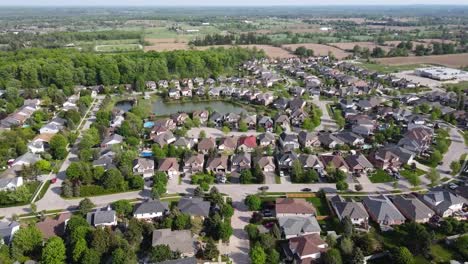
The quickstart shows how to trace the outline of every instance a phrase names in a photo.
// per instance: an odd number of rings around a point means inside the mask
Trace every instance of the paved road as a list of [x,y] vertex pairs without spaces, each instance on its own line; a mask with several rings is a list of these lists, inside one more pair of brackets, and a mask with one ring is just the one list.
[[319,96],[313,96],[311,102],[320,108],[322,112],[321,123],[316,129],[317,131],[324,130],[336,131],[339,129],[337,124],[336,123],[333,118],[331,118],[327,109],[327,104],[332,103],[329,101],[323,101],[319,100]]
[[450,164],[454,161],[459,161],[460,156],[465,153],[468,153],[468,148],[465,144],[463,137],[460,134],[457,128],[451,125],[443,125],[450,128],[449,135],[451,140],[451,144],[447,152],[444,156],[442,161],[443,163],[436,168],[441,173],[441,178],[448,177],[453,181],[453,175],[449,174],[451,173]]

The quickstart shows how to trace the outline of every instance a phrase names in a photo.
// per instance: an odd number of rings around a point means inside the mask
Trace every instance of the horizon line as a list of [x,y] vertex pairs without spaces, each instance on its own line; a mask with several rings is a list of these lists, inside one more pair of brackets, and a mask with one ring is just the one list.
[[90,4],[84,5],[35,5],[5,5],[0,3],[0,7],[10,7],[14,8],[17,7],[21,8],[28,7],[81,7],[79,8],[88,7],[172,7],[176,8],[187,7],[341,7],[350,7],[348,6],[356,7],[383,7],[387,6],[391,7],[395,7],[402,6],[400,7],[417,6],[455,6],[468,6],[468,3],[452,4],[387,4],[389,3],[381,4],[312,4],[308,5],[300,4],[282,4],[260,5],[206,5],[202,4],[198,5],[154,5],[150,4],[140,5],[114,4],[116,5],[94,5]]

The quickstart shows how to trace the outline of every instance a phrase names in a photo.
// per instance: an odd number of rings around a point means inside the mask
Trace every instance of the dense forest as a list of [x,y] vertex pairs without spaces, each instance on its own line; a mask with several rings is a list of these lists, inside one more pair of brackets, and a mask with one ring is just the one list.
[[264,57],[263,51],[252,49],[233,48],[229,49],[219,48],[202,51],[195,51],[149,52],[145,53],[141,52],[106,55],[82,52],[71,49],[30,49],[13,52],[0,52],[0,88],[14,87],[21,88],[30,88],[47,87],[55,84],[59,89],[77,84],[90,86],[101,84],[105,85],[120,84],[128,84],[143,80],[144,81],[150,80],[157,81],[162,79],[196,77],[216,77],[220,75],[228,74],[236,70],[238,65],[244,61],[253,58]]

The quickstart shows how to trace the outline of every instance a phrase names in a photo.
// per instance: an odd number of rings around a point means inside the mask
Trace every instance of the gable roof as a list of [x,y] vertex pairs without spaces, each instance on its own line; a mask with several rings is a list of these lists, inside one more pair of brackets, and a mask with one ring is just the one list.
[[167,202],[162,202],[159,200],[148,200],[146,201],[141,203],[135,206],[134,215],[139,214],[151,213],[164,212],[169,210],[169,207]]
[[279,224],[283,231],[286,236],[295,235],[299,235],[303,233],[310,233],[315,232],[319,233],[321,230],[320,226],[317,221],[315,217],[307,216],[309,217],[294,216],[289,217],[278,217]]
[[290,249],[298,255],[301,256],[305,256],[314,254],[324,252],[327,250],[326,246],[327,248],[326,242],[321,239],[320,235],[316,234],[310,234],[308,235],[296,237],[290,239],[289,242]]
[[182,197],[184,198],[180,199],[177,206],[181,212],[191,214],[189,215],[196,216],[202,216],[207,217],[209,216],[210,206],[210,202],[206,201],[205,202],[202,198],[190,197]]
[[59,217],[53,218],[47,217],[45,220],[40,222],[36,223],[36,227],[42,232],[44,238],[49,238],[53,236],[61,236],[64,234],[65,230],[65,223],[70,219],[71,215],[70,213],[63,213],[58,216]]
[[315,214],[316,211],[313,205],[305,200],[301,199],[283,198],[277,198],[276,200],[276,204],[275,206],[277,215],[278,214]]
[[170,229],[158,229],[153,231],[152,242],[152,246],[161,245],[167,245],[174,251],[178,251],[184,254],[191,254],[195,253],[195,241],[192,235],[190,230],[177,230],[173,231]]
[[351,219],[364,219],[369,217],[369,216],[362,203],[358,202],[350,202],[346,201],[339,196],[337,195],[330,199],[331,202],[334,207],[337,214],[338,215],[342,218],[347,216]]
[[243,136],[239,138],[238,145],[240,146],[244,145],[249,148],[255,148],[257,146],[256,137],[254,136]]
[[430,218],[435,212],[417,198],[413,196],[396,196],[391,199],[395,205],[400,211],[403,215],[411,220],[417,220]]
[[370,215],[372,215],[379,221],[384,221],[388,220],[399,221],[397,220],[405,221],[405,218],[390,201],[386,196],[381,195],[379,196],[373,196],[363,197],[363,201]]
[[448,191],[434,191],[423,195],[422,197],[424,201],[432,206],[436,211],[441,212],[446,211],[451,206],[455,204],[466,203],[466,201],[463,197],[459,196],[458,195]]

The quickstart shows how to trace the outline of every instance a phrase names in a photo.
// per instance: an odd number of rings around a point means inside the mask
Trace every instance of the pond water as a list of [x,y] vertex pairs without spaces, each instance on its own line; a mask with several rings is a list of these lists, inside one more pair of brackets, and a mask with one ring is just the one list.
[[[218,112],[222,114],[233,113],[239,114],[247,111],[241,107],[224,101],[195,102],[168,103],[166,103],[161,99],[159,98],[152,102],[152,110],[155,115],[162,116],[167,116],[178,112],[182,112],[191,113],[196,110],[204,110],[210,108],[214,111]],[[120,101],[115,104],[115,107],[127,113],[133,106],[133,102],[129,101]]]
[[170,103],[165,103],[162,99],[158,99],[152,103],[152,108],[153,112],[157,115],[168,115],[173,114],[178,112],[182,112],[191,113],[196,110],[204,110],[210,108],[214,111],[218,112],[222,114],[231,113],[235,113],[239,114],[247,111],[239,106],[232,104],[228,102],[221,101],[199,102]]
[[131,111],[130,110],[133,106],[133,101],[123,100],[124,101],[120,101],[115,104],[115,108],[116,108],[125,112]]

